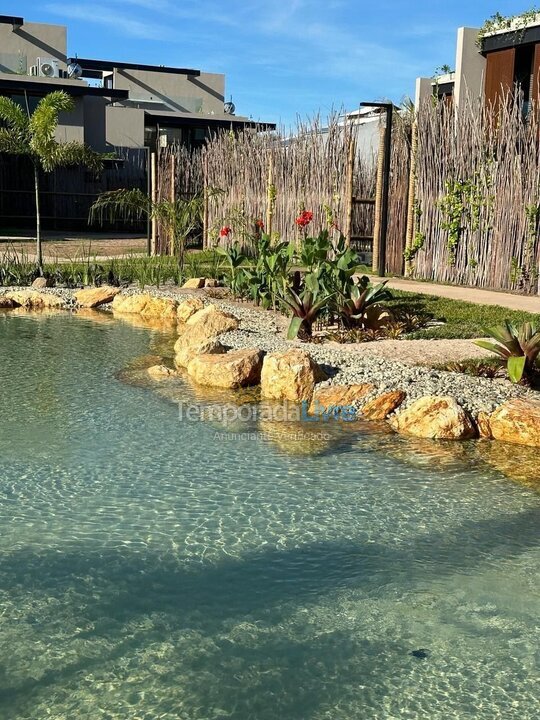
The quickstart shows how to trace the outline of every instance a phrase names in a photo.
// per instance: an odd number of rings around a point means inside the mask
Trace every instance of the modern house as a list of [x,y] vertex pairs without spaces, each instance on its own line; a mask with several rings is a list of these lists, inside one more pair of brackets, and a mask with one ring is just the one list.
[[435,78],[418,78],[416,82],[416,107],[428,96],[433,94],[459,107],[468,99],[473,100],[482,98],[496,108],[503,96],[516,87],[521,92],[525,111],[531,102],[540,99],[540,15],[518,17],[514,20],[501,22],[499,27],[495,21],[485,29],[463,27],[458,30],[455,66],[455,71]]
[[225,75],[191,69],[69,57],[67,46],[67,30],[64,26],[25,22],[24,18],[0,15],[0,94],[12,97],[31,110],[43,95],[55,90],[65,90],[75,101],[75,111],[60,119],[58,139],[83,141],[99,151],[121,148],[163,147],[176,141],[191,147],[202,144],[206,138],[218,129],[272,129],[275,125],[268,123],[256,123],[247,118],[234,115],[234,104],[225,102]]

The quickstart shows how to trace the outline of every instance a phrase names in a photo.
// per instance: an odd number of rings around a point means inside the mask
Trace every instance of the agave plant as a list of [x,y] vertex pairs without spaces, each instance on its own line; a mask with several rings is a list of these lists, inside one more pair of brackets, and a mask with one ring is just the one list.
[[308,273],[305,277],[302,291],[298,292],[284,282],[282,293],[279,297],[280,301],[292,311],[292,315],[287,335],[288,339],[295,339],[300,333],[306,337],[311,339],[313,325],[320,315],[327,310],[333,295],[326,292],[321,283],[320,268],[318,272]]
[[493,342],[486,340],[477,340],[474,344],[497,354],[506,361],[508,373],[512,382],[517,383],[524,378],[529,378],[539,366],[540,346],[540,327],[533,323],[527,321],[518,327],[506,320],[504,325],[486,328],[486,333],[497,341]]
[[386,281],[375,286],[371,285],[367,276],[363,276],[359,281],[352,285],[349,296],[340,293],[336,301],[338,315],[345,326],[349,328],[367,325],[368,315],[371,314],[371,319],[375,321],[380,319],[380,313],[373,312],[378,304],[384,301],[390,300],[392,296],[390,292],[386,287]]

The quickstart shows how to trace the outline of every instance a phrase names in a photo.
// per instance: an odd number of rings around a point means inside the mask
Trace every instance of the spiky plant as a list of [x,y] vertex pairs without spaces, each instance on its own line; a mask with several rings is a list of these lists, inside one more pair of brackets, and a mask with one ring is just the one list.
[[530,379],[539,366],[538,362],[540,355],[540,326],[527,321],[518,327],[507,320],[503,325],[485,329],[486,333],[496,340],[496,343],[486,340],[476,340],[474,344],[497,354],[506,361],[508,373],[512,382],[519,383],[523,378]]
[[43,265],[39,192],[40,188],[40,170],[51,172],[56,168],[62,166],[84,165],[97,172],[103,168],[103,156],[93,150],[83,143],[75,141],[58,142],[55,137],[60,112],[73,112],[75,106],[71,97],[65,91],[56,91],[42,97],[32,115],[29,110],[28,102],[26,97],[26,109],[9,98],[0,95],[0,119],[5,126],[0,128],[0,152],[16,155],[29,156],[33,166],[36,215],[36,261],[41,274]]
[[386,287],[387,281],[374,286],[369,281],[368,276],[363,276],[359,281],[352,286],[348,296],[341,293],[337,296],[336,306],[338,314],[345,327],[351,328],[361,326],[365,324],[367,311],[374,306],[382,302],[392,299],[391,293]]
[[[90,209],[90,221],[98,220],[102,222],[106,218],[110,220],[119,219],[140,219],[144,217],[149,217],[155,219],[161,223],[172,238],[171,254],[177,255],[179,269],[182,273],[184,266],[186,244],[188,238],[202,223],[204,208],[204,194],[199,192],[188,199],[164,200],[153,202],[145,193],[138,189],[120,189],[101,194]],[[211,193],[216,194],[218,190]]]

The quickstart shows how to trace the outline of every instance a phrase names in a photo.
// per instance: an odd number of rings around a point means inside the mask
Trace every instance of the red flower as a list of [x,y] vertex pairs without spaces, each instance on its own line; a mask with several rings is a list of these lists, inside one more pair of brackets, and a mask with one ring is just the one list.
[[299,227],[304,228],[309,225],[313,218],[313,213],[309,211],[303,211],[300,216],[296,218],[295,222]]
[[262,219],[258,219],[255,223],[256,228],[260,230],[264,230],[264,223]]
[[222,227],[219,234],[220,234],[220,237],[227,237],[231,234],[232,230],[232,228],[228,226],[223,226],[225,227]]

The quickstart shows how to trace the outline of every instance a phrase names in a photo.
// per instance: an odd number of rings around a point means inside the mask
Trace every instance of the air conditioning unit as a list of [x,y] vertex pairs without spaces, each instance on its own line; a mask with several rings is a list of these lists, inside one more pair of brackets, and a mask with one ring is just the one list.
[[38,57],[36,65],[32,66],[31,71],[31,75],[50,78],[60,78],[60,61],[54,58]]

